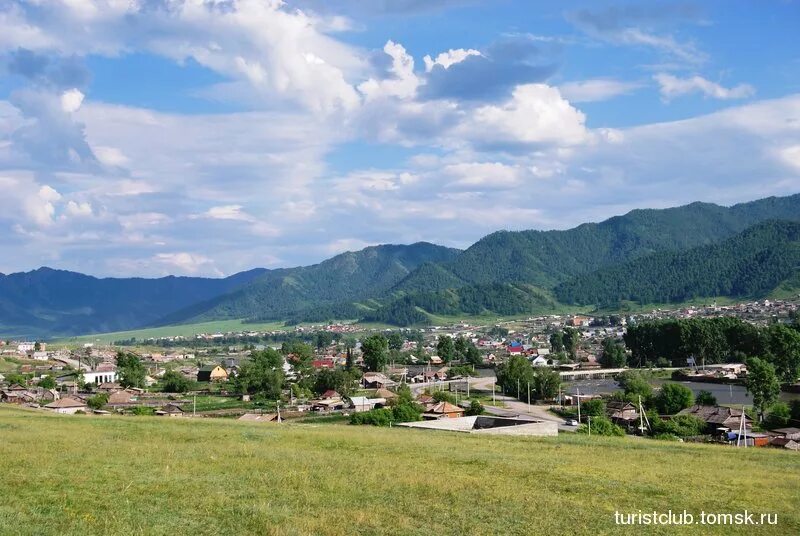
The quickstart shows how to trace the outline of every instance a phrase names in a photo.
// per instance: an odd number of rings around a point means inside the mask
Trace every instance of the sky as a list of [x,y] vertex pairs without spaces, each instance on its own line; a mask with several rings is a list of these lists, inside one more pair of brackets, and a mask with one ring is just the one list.
[[791,0],[672,2],[453,0],[0,0],[0,272],[7,273],[47,266],[103,276],[226,275],[254,267],[276,268],[316,263],[338,253],[381,243],[429,242],[463,248],[495,230],[564,229],[642,208],[660,208],[700,201],[728,204],[800,192],[800,2]]

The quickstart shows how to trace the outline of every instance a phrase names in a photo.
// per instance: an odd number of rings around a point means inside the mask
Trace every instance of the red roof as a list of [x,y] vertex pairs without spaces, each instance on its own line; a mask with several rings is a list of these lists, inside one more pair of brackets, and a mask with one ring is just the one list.
[[335,364],[333,360],[327,359],[317,359],[319,360],[314,360],[312,366],[317,369],[322,368],[334,368]]

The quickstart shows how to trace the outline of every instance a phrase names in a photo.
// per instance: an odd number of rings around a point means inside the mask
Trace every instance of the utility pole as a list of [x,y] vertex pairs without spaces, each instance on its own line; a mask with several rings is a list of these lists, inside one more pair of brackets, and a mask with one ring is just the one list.
[[519,401],[520,397],[520,380],[518,377],[517,384],[518,384],[517,387],[518,387],[517,392],[517,398]]
[[530,394],[531,396],[530,387],[530,382],[527,382],[527,391],[528,407],[529,413],[531,410],[531,399]]
[[588,435],[590,438],[591,434],[591,416],[592,415],[588,416]]
[[197,416],[196,415],[196,393],[193,397],[193,417]]
[[492,385],[492,395],[493,405],[496,405],[495,394],[496,382],[493,382]]
[[576,389],[577,394],[578,410],[578,422],[580,425],[581,419],[580,398],[580,394],[579,389]]

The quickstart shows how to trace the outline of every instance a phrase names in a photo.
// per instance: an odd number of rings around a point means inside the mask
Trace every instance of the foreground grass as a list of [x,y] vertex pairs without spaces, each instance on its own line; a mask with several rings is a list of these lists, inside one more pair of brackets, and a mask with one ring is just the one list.
[[[757,533],[796,534],[800,529],[800,456],[787,452],[666,443],[627,439],[604,439],[573,436],[546,439],[493,437],[415,430],[305,424],[266,425],[207,419],[63,416],[3,407],[0,412],[0,471],[4,484],[0,499],[0,534],[600,534],[615,531],[613,511],[672,510],[731,512],[745,510],[778,514],[779,527],[756,527]],[[700,532],[751,533],[753,528],[703,527]],[[642,530],[636,527],[621,530],[633,534]]]

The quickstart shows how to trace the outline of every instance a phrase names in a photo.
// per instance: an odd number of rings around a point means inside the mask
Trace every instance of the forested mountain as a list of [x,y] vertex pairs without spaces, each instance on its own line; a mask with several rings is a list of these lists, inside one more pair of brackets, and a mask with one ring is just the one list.
[[339,314],[349,310],[346,303],[381,296],[418,267],[426,263],[446,262],[455,258],[461,251],[423,242],[410,245],[385,245],[369,247],[357,252],[347,252],[312,266],[268,271],[230,295],[222,296],[208,302],[197,304],[163,319],[163,323],[241,318],[256,320],[284,320],[303,310],[314,318],[316,308],[328,310],[335,305]]
[[634,210],[625,215],[611,218],[600,223],[587,223],[566,231],[501,231],[486,236],[467,249],[452,262],[441,265],[435,273],[426,267],[427,274],[412,274],[406,279],[414,285],[401,283],[398,289],[411,292],[419,290],[430,291],[473,283],[483,284],[495,282],[521,282],[549,289],[571,277],[661,251],[678,251],[697,246],[711,244],[732,236],[759,222],[770,219],[800,221],[800,193],[792,196],[779,198],[774,197],[727,207],[704,203],[697,203],[675,208]]
[[201,300],[206,300],[232,291],[264,273],[264,268],[240,273],[223,279],[172,276],[156,279],[132,278],[97,278],[69,271],[41,268],[30,272],[0,275],[0,333],[7,336],[47,336],[114,331],[145,326],[170,313]]
[[625,263],[579,276],[555,287],[555,295],[562,302],[572,304],[593,304],[606,307],[615,306],[623,299],[643,303],[665,303],[685,301],[697,297],[729,296],[734,297],[763,297],[800,270],[800,223],[784,221],[769,221],[757,225],[721,243],[693,248],[682,252],[660,252]]

